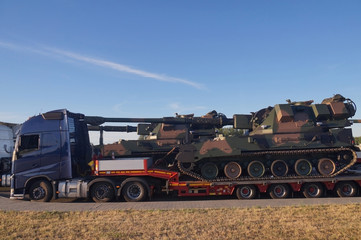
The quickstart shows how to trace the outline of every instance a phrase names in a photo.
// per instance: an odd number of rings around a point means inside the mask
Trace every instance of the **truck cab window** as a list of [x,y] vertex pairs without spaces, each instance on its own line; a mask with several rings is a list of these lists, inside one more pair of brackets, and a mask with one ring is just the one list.
[[74,118],[69,117],[68,120],[69,133],[70,137],[70,143],[75,144],[76,144],[76,131],[75,122]]
[[20,143],[18,149],[19,156],[39,149],[39,135],[24,135],[20,137]]

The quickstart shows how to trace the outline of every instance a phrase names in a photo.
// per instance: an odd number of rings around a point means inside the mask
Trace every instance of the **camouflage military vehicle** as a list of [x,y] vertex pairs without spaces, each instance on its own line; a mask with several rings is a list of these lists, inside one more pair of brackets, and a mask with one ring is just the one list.
[[[131,132],[136,131],[140,138],[139,140],[121,140],[116,143],[101,146],[102,150],[102,156],[105,158],[130,157],[136,157],[145,156],[153,158],[156,165],[165,167],[169,165],[173,165],[175,157],[178,152],[179,146],[194,142],[201,142],[216,138],[216,129],[224,126],[233,124],[233,119],[228,119],[223,114],[212,111],[201,117],[196,117],[192,114],[186,115],[176,115],[176,117],[152,118],[108,118],[89,116],[85,116],[85,121],[89,124],[88,129],[91,131],[101,131],[101,135],[100,143],[102,143],[102,131]],[[98,126],[105,122],[129,122],[140,123],[137,127],[129,126]]]
[[[357,158],[354,149],[354,141],[351,129],[347,128],[353,123],[348,119],[356,113],[356,105],[349,99],[338,94],[330,98],[323,100],[321,104],[313,104],[313,101],[295,102],[288,100],[286,104],[278,104],[273,107],[269,107],[252,114],[236,114],[231,119],[214,111],[202,117],[195,117],[191,115],[179,115],[173,118],[149,119],[139,119],[86,117],[86,121],[91,125],[101,125],[104,121],[111,122],[143,122],[149,124],[139,124],[137,130],[139,135],[145,135],[144,140],[121,141],[115,144],[105,145],[103,149],[103,156],[110,158],[125,156],[149,156],[156,160],[154,164],[165,163],[169,166],[177,166],[182,173],[199,180],[218,181],[277,178],[282,179],[302,177],[320,178],[327,176],[335,176],[345,171],[356,163]],[[216,129],[230,124],[236,129],[245,129],[245,134],[241,136],[224,136],[216,134]]]
[[[288,100],[288,104],[278,104],[273,107],[269,107],[252,114],[247,117],[234,115],[234,127],[249,130],[249,135],[238,137],[220,137],[202,142],[196,142],[179,146],[179,152],[176,157],[180,169],[184,173],[203,180],[208,179],[222,180],[221,177],[233,179],[262,178],[272,177],[283,178],[300,176],[304,177],[312,175],[312,177],[333,176],[340,174],[356,163],[357,157],[353,149],[354,143],[351,128],[346,128],[353,123],[347,119],[355,115],[356,106],[350,99],[346,99],[340,95],[335,95],[334,97],[323,100],[321,104],[312,104],[314,101],[294,102]],[[183,167],[184,163],[189,163],[187,168]]]

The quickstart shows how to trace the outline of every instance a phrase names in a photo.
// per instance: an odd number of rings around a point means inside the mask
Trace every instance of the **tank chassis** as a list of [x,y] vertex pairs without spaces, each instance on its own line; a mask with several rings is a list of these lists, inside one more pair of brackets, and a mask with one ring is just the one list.
[[[155,166],[161,163],[172,168],[176,166],[183,175],[195,179],[209,182],[262,180],[273,179],[323,178],[336,176],[351,168],[357,161],[352,133],[350,126],[361,121],[348,119],[356,113],[356,105],[349,99],[338,94],[330,98],[323,100],[321,104],[313,104],[313,101],[295,102],[288,100],[288,104],[278,104],[250,114],[235,114],[232,119],[213,111],[202,117],[195,117],[191,115],[179,115],[167,118],[117,118],[85,117],[85,121],[93,128],[105,122],[135,122],[148,124],[138,124],[137,130],[138,134],[146,136],[141,140],[130,140],[102,146],[102,153],[105,158],[146,156],[154,158]],[[235,129],[242,129],[246,134],[239,136],[224,136],[215,134],[217,129],[231,124]]]

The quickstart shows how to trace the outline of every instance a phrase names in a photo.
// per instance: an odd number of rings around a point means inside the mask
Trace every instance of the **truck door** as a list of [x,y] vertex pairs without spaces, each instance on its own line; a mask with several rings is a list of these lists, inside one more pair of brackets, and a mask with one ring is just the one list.
[[26,180],[34,176],[39,174],[41,161],[40,160],[41,156],[40,143],[39,145],[40,139],[40,134],[27,134],[25,135],[21,135],[18,140],[16,148],[15,157],[16,164],[13,164],[13,168],[12,170],[13,174],[16,174],[16,187],[22,188],[24,185]]
[[47,176],[52,179],[59,179],[61,169],[60,162],[61,149],[60,146],[60,133],[58,132],[47,132],[41,134],[41,159],[40,166],[41,166],[39,174],[42,174]]

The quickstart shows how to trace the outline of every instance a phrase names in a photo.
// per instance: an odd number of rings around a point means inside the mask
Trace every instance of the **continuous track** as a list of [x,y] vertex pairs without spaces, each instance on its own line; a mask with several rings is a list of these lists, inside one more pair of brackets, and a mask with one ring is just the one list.
[[343,153],[347,152],[352,155],[352,159],[349,161],[341,160],[337,160],[336,165],[336,171],[332,174],[328,176],[317,174],[313,174],[306,176],[293,175],[289,175],[282,177],[276,177],[271,175],[267,176],[263,176],[258,178],[247,176],[242,176],[236,179],[224,178],[206,179],[199,174],[191,171],[184,168],[180,162],[176,163],[179,169],[183,174],[190,176],[195,179],[202,181],[213,182],[226,182],[230,181],[235,182],[243,182],[259,180],[284,180],[291,179],[289,180],[304,179],[318,179],[334,177],[342,173],[348,169],[357,162],[357,156],[355,151],[349,148],[327,148],[325,149],[316,149],[294,150],[283,150],[273,151],[251,152],[243,153],[238,157],[253,157],[257,158],[269,156],[297,156],[308,155],[312,154],[323,155],[332,154],[336,155],[342,152]]

